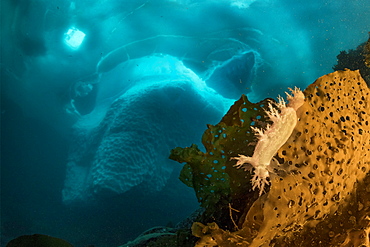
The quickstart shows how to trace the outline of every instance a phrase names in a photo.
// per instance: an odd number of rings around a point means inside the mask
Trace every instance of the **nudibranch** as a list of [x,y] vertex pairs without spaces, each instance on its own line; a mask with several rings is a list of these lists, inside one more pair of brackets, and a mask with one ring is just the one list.
[[252,190],[259,189],[259,195],[261,196],[265,188],[265,186],[269,184],[268,178],[273,170],[272,166],[277,161],[273,158],[282,145],[283,146],[291,135],[298,121],[298,118],[296,113],[297,109],[303,105],[304,101],[304,95],[302,91],[296,87],[293,89],[289,89],[293,94],[286,93],[287,95],[288,104],[286,104],[284,99],[280,96],[278,98],[278,103],[274,103],[277,107],[273,107],[272,103],[268,103],[268,109],[264,111],[273,123],[267,126],[265,130],[253,127],[251,127],[257,136],[258,140],[252,157],[249,157],[239,154],[239,157],[230,158],[237,160],[235,167],[251,171],[254,167],[254,172],[252,178]]

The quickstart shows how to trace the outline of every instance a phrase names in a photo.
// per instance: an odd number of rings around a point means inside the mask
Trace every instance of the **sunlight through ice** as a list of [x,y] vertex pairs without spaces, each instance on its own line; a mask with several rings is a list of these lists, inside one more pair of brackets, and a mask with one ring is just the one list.
[[85,33],[84,33],[76,28],[75,27],[71,27],[64,35],[64,42],[72,49],[76,50],[79,48],[83,41],[85,37]]

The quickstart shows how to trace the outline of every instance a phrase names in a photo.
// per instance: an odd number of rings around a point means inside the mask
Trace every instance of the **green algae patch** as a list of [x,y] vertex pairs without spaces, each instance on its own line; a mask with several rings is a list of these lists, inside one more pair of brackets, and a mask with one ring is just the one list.
[[180,180],[188,186],[194,188],[196,195],[201,206],[205,208],[207,213],[217,212],[221,208],[227,208],[231,207],[238,210],[245,205],[246,198],[253,198],[247,194],[256,194],[251,191],[250,177],[250,173],[241,169],[234,169],[235,161],[230,161],[230,158],[242,154],[248,156],[252,155],[256,142],[256,138],[250,126],[262,128],[265,127],[268,120],[264,108],[271,99],[266,99],[258,103],[251,103],[244,94],[240,99],[236,101],[227,113],[217,125],[208,125],[206,130],[203,135],[202,142],[207,152],[203,152],[195,145],[185,148],[178,147],[172,150],[170,158],[181,163],[186,163],[183,168],[180,175]]

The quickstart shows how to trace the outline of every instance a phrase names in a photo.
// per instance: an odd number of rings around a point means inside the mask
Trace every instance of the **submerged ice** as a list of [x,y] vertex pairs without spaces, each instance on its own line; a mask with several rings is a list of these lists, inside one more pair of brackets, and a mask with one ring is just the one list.
[[[172,147],[198,141],[206,123],[216,123],[232,104],[233,100],[225,98],[210,87],[196,74],[184,65],[182,61],[169,55],[153,55],[127,61],[118,65],[110,71],[102,74],[98,86],[95,107],[92,112],[81,117],[74,127],[74,139],[69,157],[65,187],[63,191],[63,200],[67,203],[84,202],[109,195],[123,193],[137,186],[147,193],[161,190],[168,180],[175,165],[167,158]],[[226,67],[218,68],[226,73],[232,68]],[[226,84],[232,84],[232,81],[225,81]]]
[[[198,141],[207,123],[215,124],[235,99],[243,93],[255,102],[266,97],[275,97],[287,88],[295,85],[303,88],[320,75],[330,72],[338,51],[355,47],[366,35],[364,29],[368,22],[363,18],[355,22],[345,22],[336,15],[345,9],[354,15],[361,11],[360,7],[349,4],[349,0],[332,3],[320,9],[320,1],[301,1],[227,0],[223,1],[167,0],[159,1],[141,0],[122,3],[118,1],[91,2],[85,1],[45,1],[5,4],[3,8],[11,10],[2,25],[5,34],[18,42],[5,41],[2,56],[9,58],[1,64],[8,96],[20,105],[27,114],[51,125],[65,134],[73,124],[73,141],[68,160],[67,172],[63,196],[65,202],[86,201],[113,193],[119,194],[141,185],[144,190],[161,190],[173,168],[167,158],[170,149],[176,146],[187,146]],[[349,34],[340,30],[354,24],[360,30]]]
[[[167,158],[172,147],[200,141],[200,136],[207,123],[216,123],[240,94],[250,92],[247,87],[254,77],[259,64],[259,54],[243,42],[227,38],[200,38],[162,35],[138,41],[120,47],[107,54],[97,64],[95,75],[77,83],[73,88],[75,97],[70,102],[70,112],[80,117],[74,127],[74,138],[68,162],[65,186],[63,190],[63,200],[67,203],[84,203],[113,194],[120,194],[138,186],[147,193],[158,191],[164,187],[176,165]],[[86,114],[81,114],[81,109],[75,104],[75,100],[81,102],[94,90],[94,108]],[[198,49],[193,46],[198,41]],[[172,48],[176,45],[177,49]]]

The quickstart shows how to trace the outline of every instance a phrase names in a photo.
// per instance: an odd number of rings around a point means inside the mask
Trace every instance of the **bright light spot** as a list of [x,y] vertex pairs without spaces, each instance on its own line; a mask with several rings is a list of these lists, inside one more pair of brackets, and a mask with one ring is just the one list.
[[84,33],[76,28],[75,27],[71,27],[64,35],[64,42],[71,48],[75,50],[76,50],[79,48],[83,41],[85,37],[85,33]]

